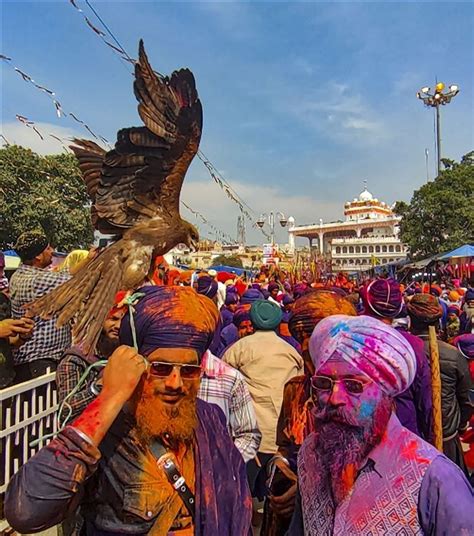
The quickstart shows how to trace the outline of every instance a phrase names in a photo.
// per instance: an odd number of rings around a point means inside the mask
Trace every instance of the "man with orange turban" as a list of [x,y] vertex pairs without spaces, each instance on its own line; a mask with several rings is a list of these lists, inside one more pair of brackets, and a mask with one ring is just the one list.
[[109,536],[120,534],[167,536],[215,535],[246,536],[251,532],[251,503],[243,460],[229,436],[221,409],[197,399],[201,373],[201,359],[211,340],[218,320],[218,312],[212,301],[187,287],[142,287],[132,310],[123,319],[120,331],[121,348],[109,359],[104,371],[102,391],[75,421],[60,432],[56,438],[23,466],[10,482],[5,501],[5,512],[10,525],[20,532],[36,532],[58,524],[80,504],[86,536]]

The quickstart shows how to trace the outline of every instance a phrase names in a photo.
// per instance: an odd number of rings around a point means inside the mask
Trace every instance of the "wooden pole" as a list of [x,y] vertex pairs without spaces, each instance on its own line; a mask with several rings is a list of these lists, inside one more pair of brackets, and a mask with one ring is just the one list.
[[433,421],[433,441],[434,445],[439,451],[443,452],[443,433],[442,422],[441,399],[441,381],[438,344],[436,330],[434,326],[429,326],[429,338],[430,360],[432,391],[432,399],[433,405],[432,409]]

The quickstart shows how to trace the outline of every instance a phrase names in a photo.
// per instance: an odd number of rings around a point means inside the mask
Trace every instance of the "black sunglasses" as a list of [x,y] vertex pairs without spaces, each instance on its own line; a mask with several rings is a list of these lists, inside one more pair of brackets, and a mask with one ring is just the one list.
[[196,379],[200,377],[202,369],[200,365],[196,365],[173,363],[154,361],[150,363],[150,374],[154,376],[161,377],[167,377],[173,372],[174,368],[179,368],[181,377],[184,379]]
[[348,393],[355,394],[360,394],[363,392],[364,388],[367,383],[360,380],[349,378],[344,378],[339,380],[335,380],[329,377],[325,376],[320,376],[316,375],[311,378],[311,387],[316,390],[321,391],[332,391],[335,383],[342,383],[345,389]]

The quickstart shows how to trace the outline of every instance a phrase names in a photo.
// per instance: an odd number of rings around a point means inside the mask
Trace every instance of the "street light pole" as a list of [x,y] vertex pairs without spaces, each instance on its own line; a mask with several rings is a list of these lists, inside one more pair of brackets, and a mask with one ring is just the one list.
[[269,223],[271,231],[271,242],[272,246],[274,245],[275,241],[275,220],[273,211],[271,211],[269,215]]
[[447,92],[443,91],[445,88],[445,84],[441,82],[436,84],[434,91],[429,87],[424,87],[417,93],[417,97],[427,106],[436,108],[436,129],[437,151],[437,175],[439,176],[441,169],[441,160],[442,156],[441,149],[440,109],[440,106],[448,104],[454,96],[455,97],[459,92],[459,87],[456,85],[450,85]]
[[437,145],[437,175],[439,176],[441,169],[441,138],[440,115],[440,107],[439,103],[437,103],[436,108],[436,123]]
[[[277,212],[276,215],[272,210],[268,215],[268,223],[270,227],[271,233],[271,245],[273,246],[275,243],[275,216],[278,216],[279,222],[282,227],[286,227],[288,220],[285,215],[281,212]],[[256,223],[262,229],[266,222],[267,214],[261,214],[259,218]]]

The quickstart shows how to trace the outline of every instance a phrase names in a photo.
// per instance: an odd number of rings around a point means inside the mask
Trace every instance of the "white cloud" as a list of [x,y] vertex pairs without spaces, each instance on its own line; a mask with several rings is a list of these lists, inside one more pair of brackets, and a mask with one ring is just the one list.
[[[256,211],[267,213],[271,211],[284,213],[286,217],[293,216],[297,225],[318,222],[320,217],[325,220],[333,218],[342,211],[342,205],[338,203],[323,201],[324,195],[321,195],[321,199],[315,199],[309,195],[289,194],[276,187],[260,184],[240,183],[232,180],[232,185],[242,198]],[[226,197],[225,193],[214,183],[210,180],[184,181],[182,198],[192,208],[198,211],[217,227],[235,238],[239,210],[237,205]],[[247,241],[251,243],[261,243],[265,240],[263,234],[256,228],[251,229],[251,223],[246,219]],[[287,231],[278,225],[276,234],[278,242],[286,242],[288,238]],[[193,223],[201,223],[183,207],[181,215]],[[200,231],[205,232],[208,228],[203,224]],[[258,218],[259,214],[255,214],[255,218]]]
[[63,144],[67,146],[73,137],[86,137],[83,133],[68,127],[64,127],[49,123],[34,123],[44,139],[42,140],[32,127],[28,127],[19,122],[10,122],[2,125],[2,133],[10,144],[20,145],[29,148],[35,152],[42,155],[51,154],[57,154],[65,151],[60,142],[51,136],[51,134],[59,138],[63,139]]

